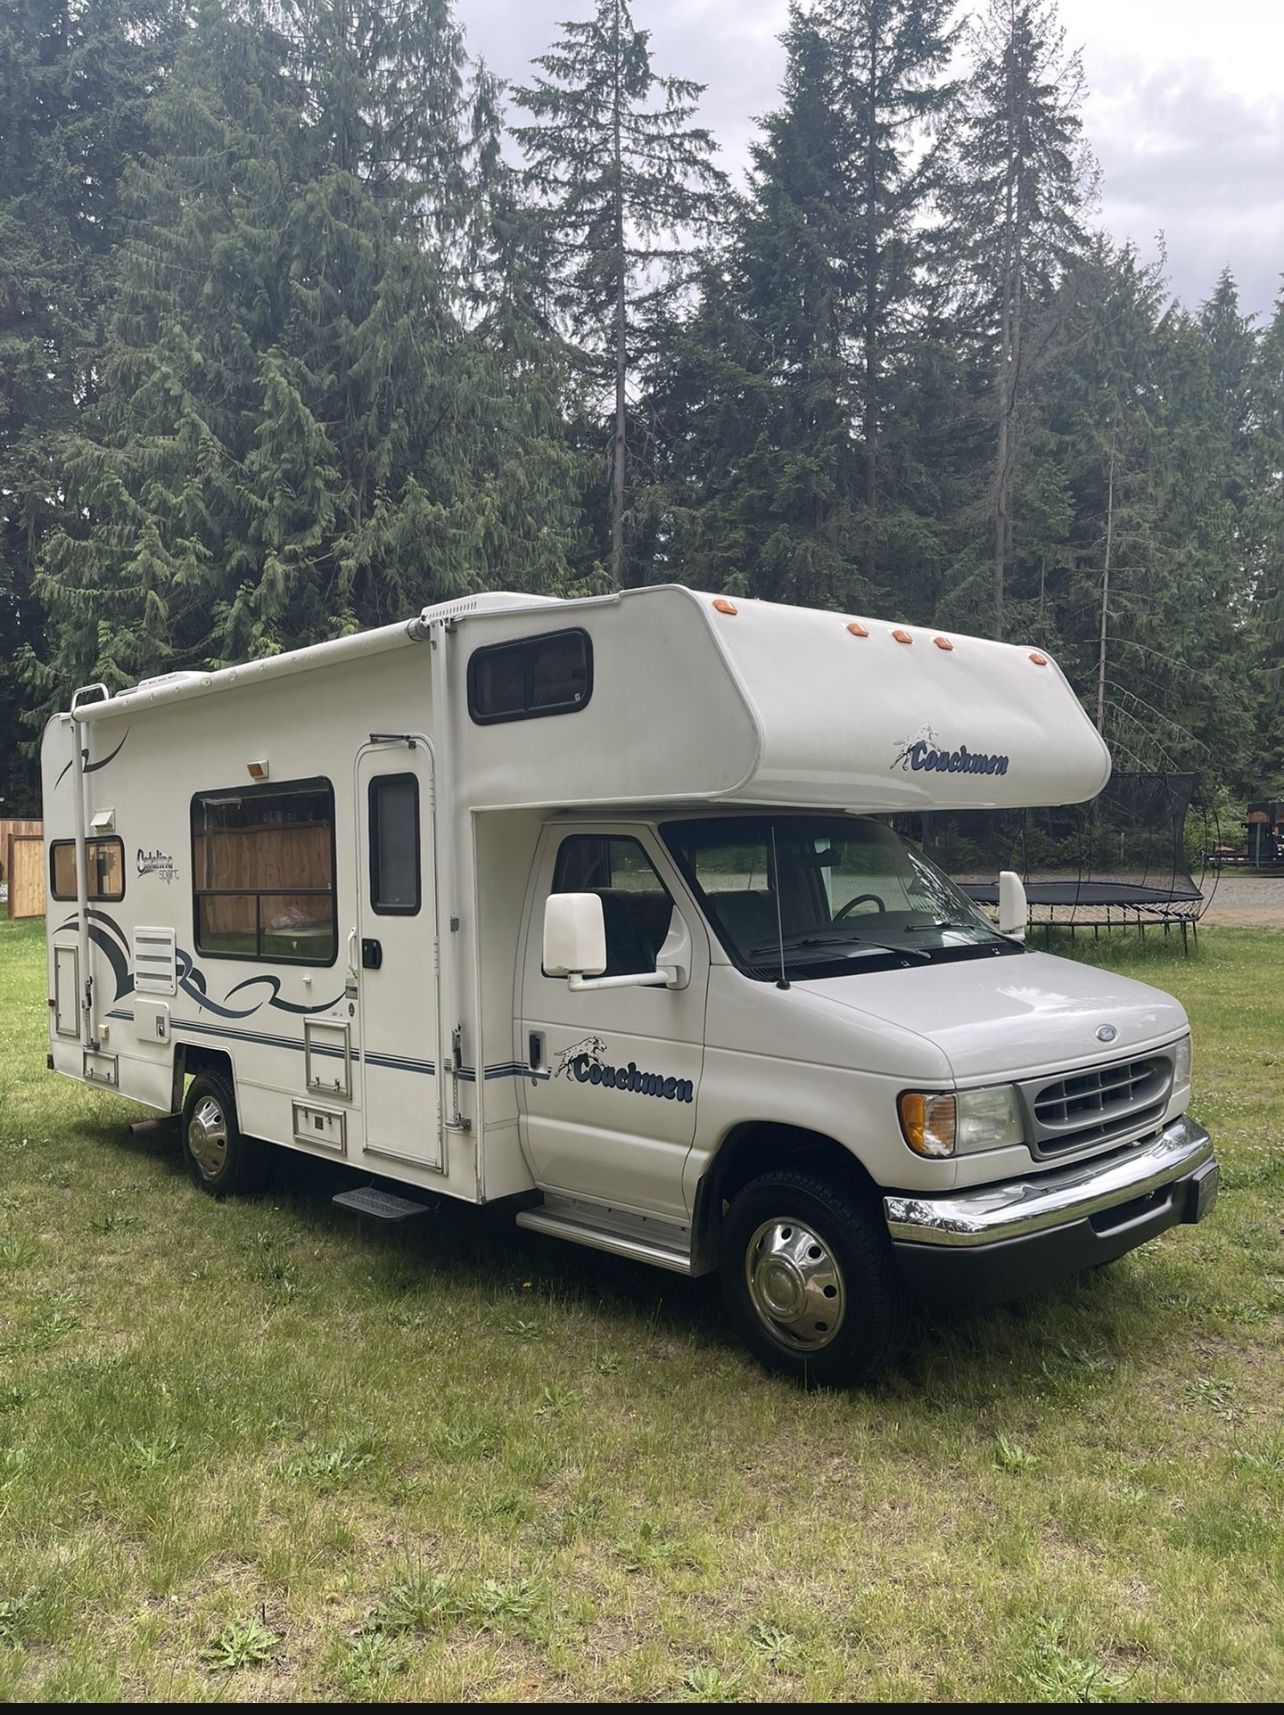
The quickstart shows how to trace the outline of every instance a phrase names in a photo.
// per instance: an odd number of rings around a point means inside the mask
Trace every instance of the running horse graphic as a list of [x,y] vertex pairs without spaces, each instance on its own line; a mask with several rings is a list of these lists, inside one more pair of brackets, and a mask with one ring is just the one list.
[[590,1064],[603,1065],[606,1046],[605,1040],[590,1034],[563,1050],[559,1056],[558,1062],[553,1074],[554,1078],[566,1074],[569,1079],[573,1063],[582,1058]]

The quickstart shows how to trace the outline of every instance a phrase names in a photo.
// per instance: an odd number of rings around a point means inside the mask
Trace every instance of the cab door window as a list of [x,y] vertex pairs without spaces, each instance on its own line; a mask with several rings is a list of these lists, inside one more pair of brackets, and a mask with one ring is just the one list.
[[654,971],[672,919],[673,900],[638,840],[621,836],[576,835],[565,838],[558,849],[552,892],[592,892],[602,899],[606,936],[607,963],[604,976],[629,975]]

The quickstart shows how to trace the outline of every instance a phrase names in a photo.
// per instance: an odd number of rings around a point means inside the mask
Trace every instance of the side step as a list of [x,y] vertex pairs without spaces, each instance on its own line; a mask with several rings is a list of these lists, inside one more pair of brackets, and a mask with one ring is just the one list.
[[657,1242],[655,1238],[638,1238],[606,1230],[572,1214],[543,1207],[518,1211],[515,1219],[518,1226],[687,1275],[693,1273],[689,1252]]
[[366,1186],[339,1193],[332,1198],[333,1204],[384,1222],[397,1223],[432,1212],[431,1206],[374,1187]]

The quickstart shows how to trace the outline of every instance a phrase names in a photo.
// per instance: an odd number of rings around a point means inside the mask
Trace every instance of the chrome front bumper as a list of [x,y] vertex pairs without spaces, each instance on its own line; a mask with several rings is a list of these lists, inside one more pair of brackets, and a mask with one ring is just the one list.
[[[889,1195],[882,1201],[889,1234],[895,1244],[957,1248],[979,1247],[1038,1234],[1103,1215],[1121,1205],[1132,1204],[1190,1176],[1214,1159],[1210,1134],[1187,1116],[1180,1116],[1147,1143],[1120,1156],[1097,1159],[995,1185],[981,1186],[937,1197]],[[1196,1215],[1206,1213],[1215,1195],[1215,1172]]]

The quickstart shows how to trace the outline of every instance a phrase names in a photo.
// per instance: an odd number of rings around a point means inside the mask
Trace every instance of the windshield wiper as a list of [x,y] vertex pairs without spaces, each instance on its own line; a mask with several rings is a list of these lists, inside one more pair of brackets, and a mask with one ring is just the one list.
[[760,944],[747,950],[749,958],[756,958],[768,953],[798,951],[816,948],[826,949],[834,957],[846,956],[843,950],[854,946],[880,950],[901,957],[908,955],[925,962],[931,962],[931,955],[924,950],[893,945],[859,936],[845,934],[840,937],[817,935],[787,937]]
[[906,925],[905,932],[910,933],[941,929],[951,929],[975,931],[980,930],[997,937],[998,932],[989,925],[974,920],[970,921],[946,919]]

